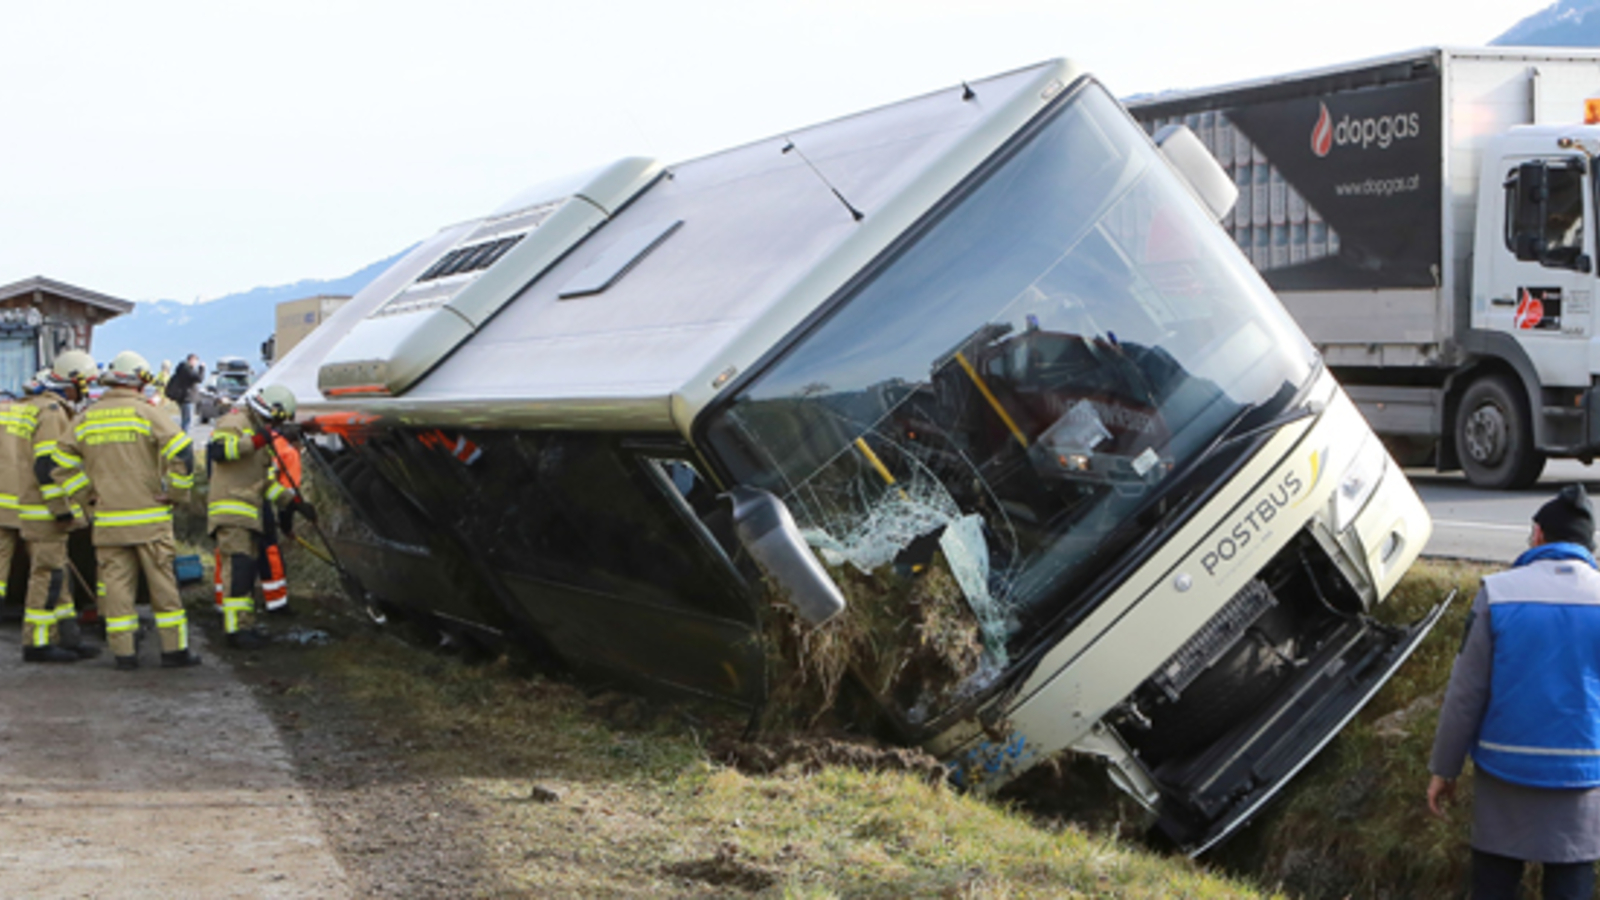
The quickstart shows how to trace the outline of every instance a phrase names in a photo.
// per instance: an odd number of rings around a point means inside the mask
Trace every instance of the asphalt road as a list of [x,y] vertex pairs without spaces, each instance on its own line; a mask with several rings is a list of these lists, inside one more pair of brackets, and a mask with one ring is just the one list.
[[144,641],[142,668],[135,672],[115,671],[109,656],[68,665],[24,665],[18,628],[0,629],[0,681],[5,687],[0,717],[0,864],[5,897],[94,898],[340,898],[353,893],[307,790],[298,782],[293,758],[272,720],[226,661],[206,651],[203,630],[191,626],[190,639],[206,660],[200,668],[160,669],[154,635]]
[[1525,548],[1532,514],[1564,484],[1580,481],[1600,503],[1600,466],[1587,466],[1572,460],[1558,460],[1549,462],[1538,486],[1524,491],[1486,491],[1471,487],[1459,473],[1443,475],[1422,468],[1406,471],[1434,520],[1434,534],[1424,551],[1425,555],[1510,563]]

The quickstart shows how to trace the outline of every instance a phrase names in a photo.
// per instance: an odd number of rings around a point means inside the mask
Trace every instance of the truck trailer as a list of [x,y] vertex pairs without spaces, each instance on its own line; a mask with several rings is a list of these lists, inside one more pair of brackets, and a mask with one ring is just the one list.
[[1300,324],[1367,419],[1402,463],[1463,471],[1472,484],[1492,488],[1521,488],[1534,484],[1550,456],[1592,461],[1600,447],[1600,352],[1594,325],[1596,197],[1593,171],[1600,131],[1600,52],[1559,48],[1432,49],[1220,87],[1143,96],[1127,102],[1135,117],[1152,131],[1178,121],[1189,125],[1237,182],[1240,202],[1222,223]]
[[1233,204],[1233,185],[1187,128],[1169,128],[1154,142],[1088,74],[1059,59],[673,164],[635,157],[522,193],[488,216],[441,229],[358,294],[263,377],[293,389],[317,431],[306,459],[320,486],[346,500],[332,537],[339,556],[388,614],[416,616],[467,641],[520,643],[587,677],[688,694],[758,711],[793,684],[774,658],[846,646],[852,698],[866,697],[877,733],[937,753],[960,784],[991,791],[1064,750],[1095,756],[1181,846],[1198,853],[1250,818],[1387,680],[1440,614],[1400,627],[1373,615],[1426,542],[1432,523],[1398,467],[1217,219]]

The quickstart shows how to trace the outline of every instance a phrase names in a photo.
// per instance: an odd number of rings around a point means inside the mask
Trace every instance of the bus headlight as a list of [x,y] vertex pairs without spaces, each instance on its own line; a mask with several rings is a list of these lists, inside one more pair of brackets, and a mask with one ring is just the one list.
[[1349,527],[1371,497],[1386,471],[1388,456],[1381,442],[1369,434],[1360,446],[1354,458],[1341,477],[1333,497],[1333,522],[1335,532],[1341,533]]

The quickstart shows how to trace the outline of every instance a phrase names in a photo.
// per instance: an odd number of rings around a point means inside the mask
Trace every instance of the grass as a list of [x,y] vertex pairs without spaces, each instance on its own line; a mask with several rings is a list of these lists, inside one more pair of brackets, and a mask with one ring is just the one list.
[[1242,880],[1220,877],[1187,860],[1162,857],[1072,825],[1045,822],[1017,809],[967,796],[911,775],[829,767],[807,775],[796,766],[763,776],[750,776],[713,762],[704,744],[739,726],[710,709],[664,708],[615,694],[588,695],[565,683],[522,674],[506,659],[478,665],[434,654],[385,634],[366,630],[326,647],[301,651],[308,703],[332,690],[376,723],[382,740],[405,748],[408,770],[443,786],[451,798],[472,808],[470,832],[499,892],[521,896],[673,896],[1026,898],[1075,896],[1232,898],[1267,896]]

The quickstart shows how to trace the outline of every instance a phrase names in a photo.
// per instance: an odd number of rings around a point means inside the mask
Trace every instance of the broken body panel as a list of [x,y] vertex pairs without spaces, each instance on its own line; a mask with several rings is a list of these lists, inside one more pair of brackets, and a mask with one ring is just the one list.
[[[500,285],[470,334],[450,334],[407,358],[399,341],[362,339],[372,317],[434,273],[484,223],[465,223],[421,245],[293,350],[266,378],[290,386],[326,429],[311,456],[356,515],[336,531],[342,555],[388,604],[429,614],[460,633],[525,641],[583,673],[661,685],[757,707],[768,699],[774,592],[739,539],[726,491],[777,496],[847,603],[824,625],[895,736],[939,752],[965,784],[991,788],[1065,748],[1096,754],[1183,846],[1199,851],[1241,823],[1323,744],[1384,680],[1426,630],[1381,627],[1368,617],[1420,551],[1431,527],[1419,501],[1286,314],[1182,178],[1102,88],[1064,62],[1052,62],[779,136],[639,177],[608,217],[538,266],[491,262],[476,282]],[[368,374],[358,366],[400,355],[381,391],[338,392]]]

